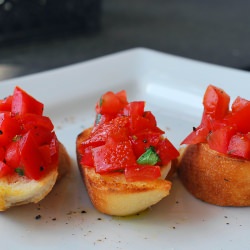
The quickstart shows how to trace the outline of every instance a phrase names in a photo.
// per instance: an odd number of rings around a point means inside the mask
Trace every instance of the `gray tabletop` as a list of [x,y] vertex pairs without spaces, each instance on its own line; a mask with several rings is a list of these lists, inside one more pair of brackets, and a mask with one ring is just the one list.
[[245,70],[250,70],[250,51],[249,47],[250,41],[250,2],[242,0],[234,1],[230,0],[226,1],[170,0],[135,0],[131,1],[123,0],[103,0],[102,5],[101,30],[90,34],[80,33],[64,36],[55,36],[49,39],[34,40],[30,39],[25,42],[19,43],[5,44],[0,46],[0,80],[11,78],[56,68],[87,60],[119,51],[137,47],[145,47],[168,53],[212,63]]

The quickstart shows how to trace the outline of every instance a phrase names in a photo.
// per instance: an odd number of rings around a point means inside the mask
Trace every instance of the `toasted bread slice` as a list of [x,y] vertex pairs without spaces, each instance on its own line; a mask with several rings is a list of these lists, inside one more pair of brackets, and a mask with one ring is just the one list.
[[24,204],[32,203],[36,203],[40,201],[51,191],[57,180],[60,176],[60,178],[68,172],[70,164],[70,160],[67,152],[64,146],[60,142],[59,147],[59,164],[58,169],[54,169],[47,175],[42,179],[38,181],[36,180],[31,180],[26,177],[17,176],[9,177],[5,177],[0,179],[0,211],[3,211],[11,207]]
[[193,145],[189,145],[186,147],[181,149],[180,156],[177,163],[178,170],[178,174],[182,182],[189,192],[199,199],[209,203],[221,206],[250,206],[250,161],[242,159],[230,157],[219,153],[209,148],[208,144],[204,143]]
[[95,169],[87,166],[81,165],[81,156],[79,152],[79,147],[81,143],[88,138],[91,132],[91,128],[90,128],[83,131],[82,133],[78,135],[76,143],[76,149],[78,165],[86,186],[91,200],[96,209],[103,213],[118,216],[126,216],[140,212],[155,204],[168,195],[171,188],[171,182],[165,179],[171,168],[171,163],[163,167],[161,171],[162,175],[161,179],[150,181],[127,182],[123,173],[108,174],[102,175],[95,172]]

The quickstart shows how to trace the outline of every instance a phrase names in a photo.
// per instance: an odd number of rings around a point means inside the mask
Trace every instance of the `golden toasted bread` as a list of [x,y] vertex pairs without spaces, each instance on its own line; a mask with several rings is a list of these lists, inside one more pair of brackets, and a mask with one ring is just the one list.
[[60,142],[59,147],[59,164],[58,168],[54,169],[50,173],[40,180],[31,180],[24,176],[17,176],[17,175],[10,177],[4,177],[0,178],[0,211],[3,211],[11,207],[24,204],[32,203],[36,203],[42,200],[52,189],[58,179],[65,175],[69,168],[70,164],[70,160],[67,152],[64,146]]
[[101,175],[95,172],[95,169],[87,166],[81,165],[81,156],[79,150],[80,143],[88,138],[91,132],[91,128],[85,130],[80,134],[78,136],[76,142],[76,149],[78,165],[86,186],[91,200],[96,209],[103,213],[118,216],[126,216],[140,212],[155,204],[168,195],[171,188],[171,182],[165,179],[171,167],[171,163],[161,168],[161,172],[162,174],[161,179],[157,179],[152,181],[145,181],[127,182],[123,173],[105,174]]
[[230,157],[219,153],[209,148],[208,144],[204,143],[200,143],[195,145],[189,145],[186,147],[181,149],[180,156],[177,162],[178,172],[180,179],[189,192],[197,198],[209,203],[221,206],[250,206],[250,161],[242,159]]

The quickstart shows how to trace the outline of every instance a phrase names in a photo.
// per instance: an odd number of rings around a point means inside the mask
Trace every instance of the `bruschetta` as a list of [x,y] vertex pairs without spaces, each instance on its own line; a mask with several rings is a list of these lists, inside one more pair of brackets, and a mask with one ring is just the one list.
[[170,180],[171,171],[171,160],[178,156],[179,152],[167,138],[163,137],[164,132],[157,126],[155,116],[149,111],[144,111],[145,101],[128,102],[125,90],[115,93],[110,91],[105,93],[96,104],[96,118],[93,126],[81,132],[76,139],[76,150],[79,169],[86,186],[91,200],[96,209],[105,214],[117,216],[125,216],[138,213],[157,203],[169,194],[172,184]]
[[187,146],[182,147],[180,151],[180,156],[177,162],[178,172],[180,179],[189,192],[197,198],[209,203],[221,206],[250,206],[250,124],[249,120],[250,114],[250,101],[240,97],[238,97],[233,101],[230,110],[230,96],[223,90],[213,85],[209,85],[206,90],[203,99],[204,110],[200,125],[194,129],[183,141],[182,144]]
[[36,203],[42,200],[51,190],[55,184],[58,178],[66,173],[70,164],[70,160],[65,148],[58,140],[54,131],[54,127],[49,117],[43,115],[44,105],[19,87],[17,86],[14,90],[13,94],[0,101],[0,212],[14,206],[30,203]]

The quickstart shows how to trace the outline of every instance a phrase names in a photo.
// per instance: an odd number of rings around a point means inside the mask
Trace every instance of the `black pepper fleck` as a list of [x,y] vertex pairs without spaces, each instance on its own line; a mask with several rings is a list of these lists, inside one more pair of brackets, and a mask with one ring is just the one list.
[[82,214],[86,213],[88,213],[84,210],[81,211]]
[[52,218],[53,221],[56,221],[56,218]]
[[38,216],[35,216],[36,221],[37,220],[41,219],[41,215],[36,215]]
[[103,220],[100,218],[96,219],[99,220]]

